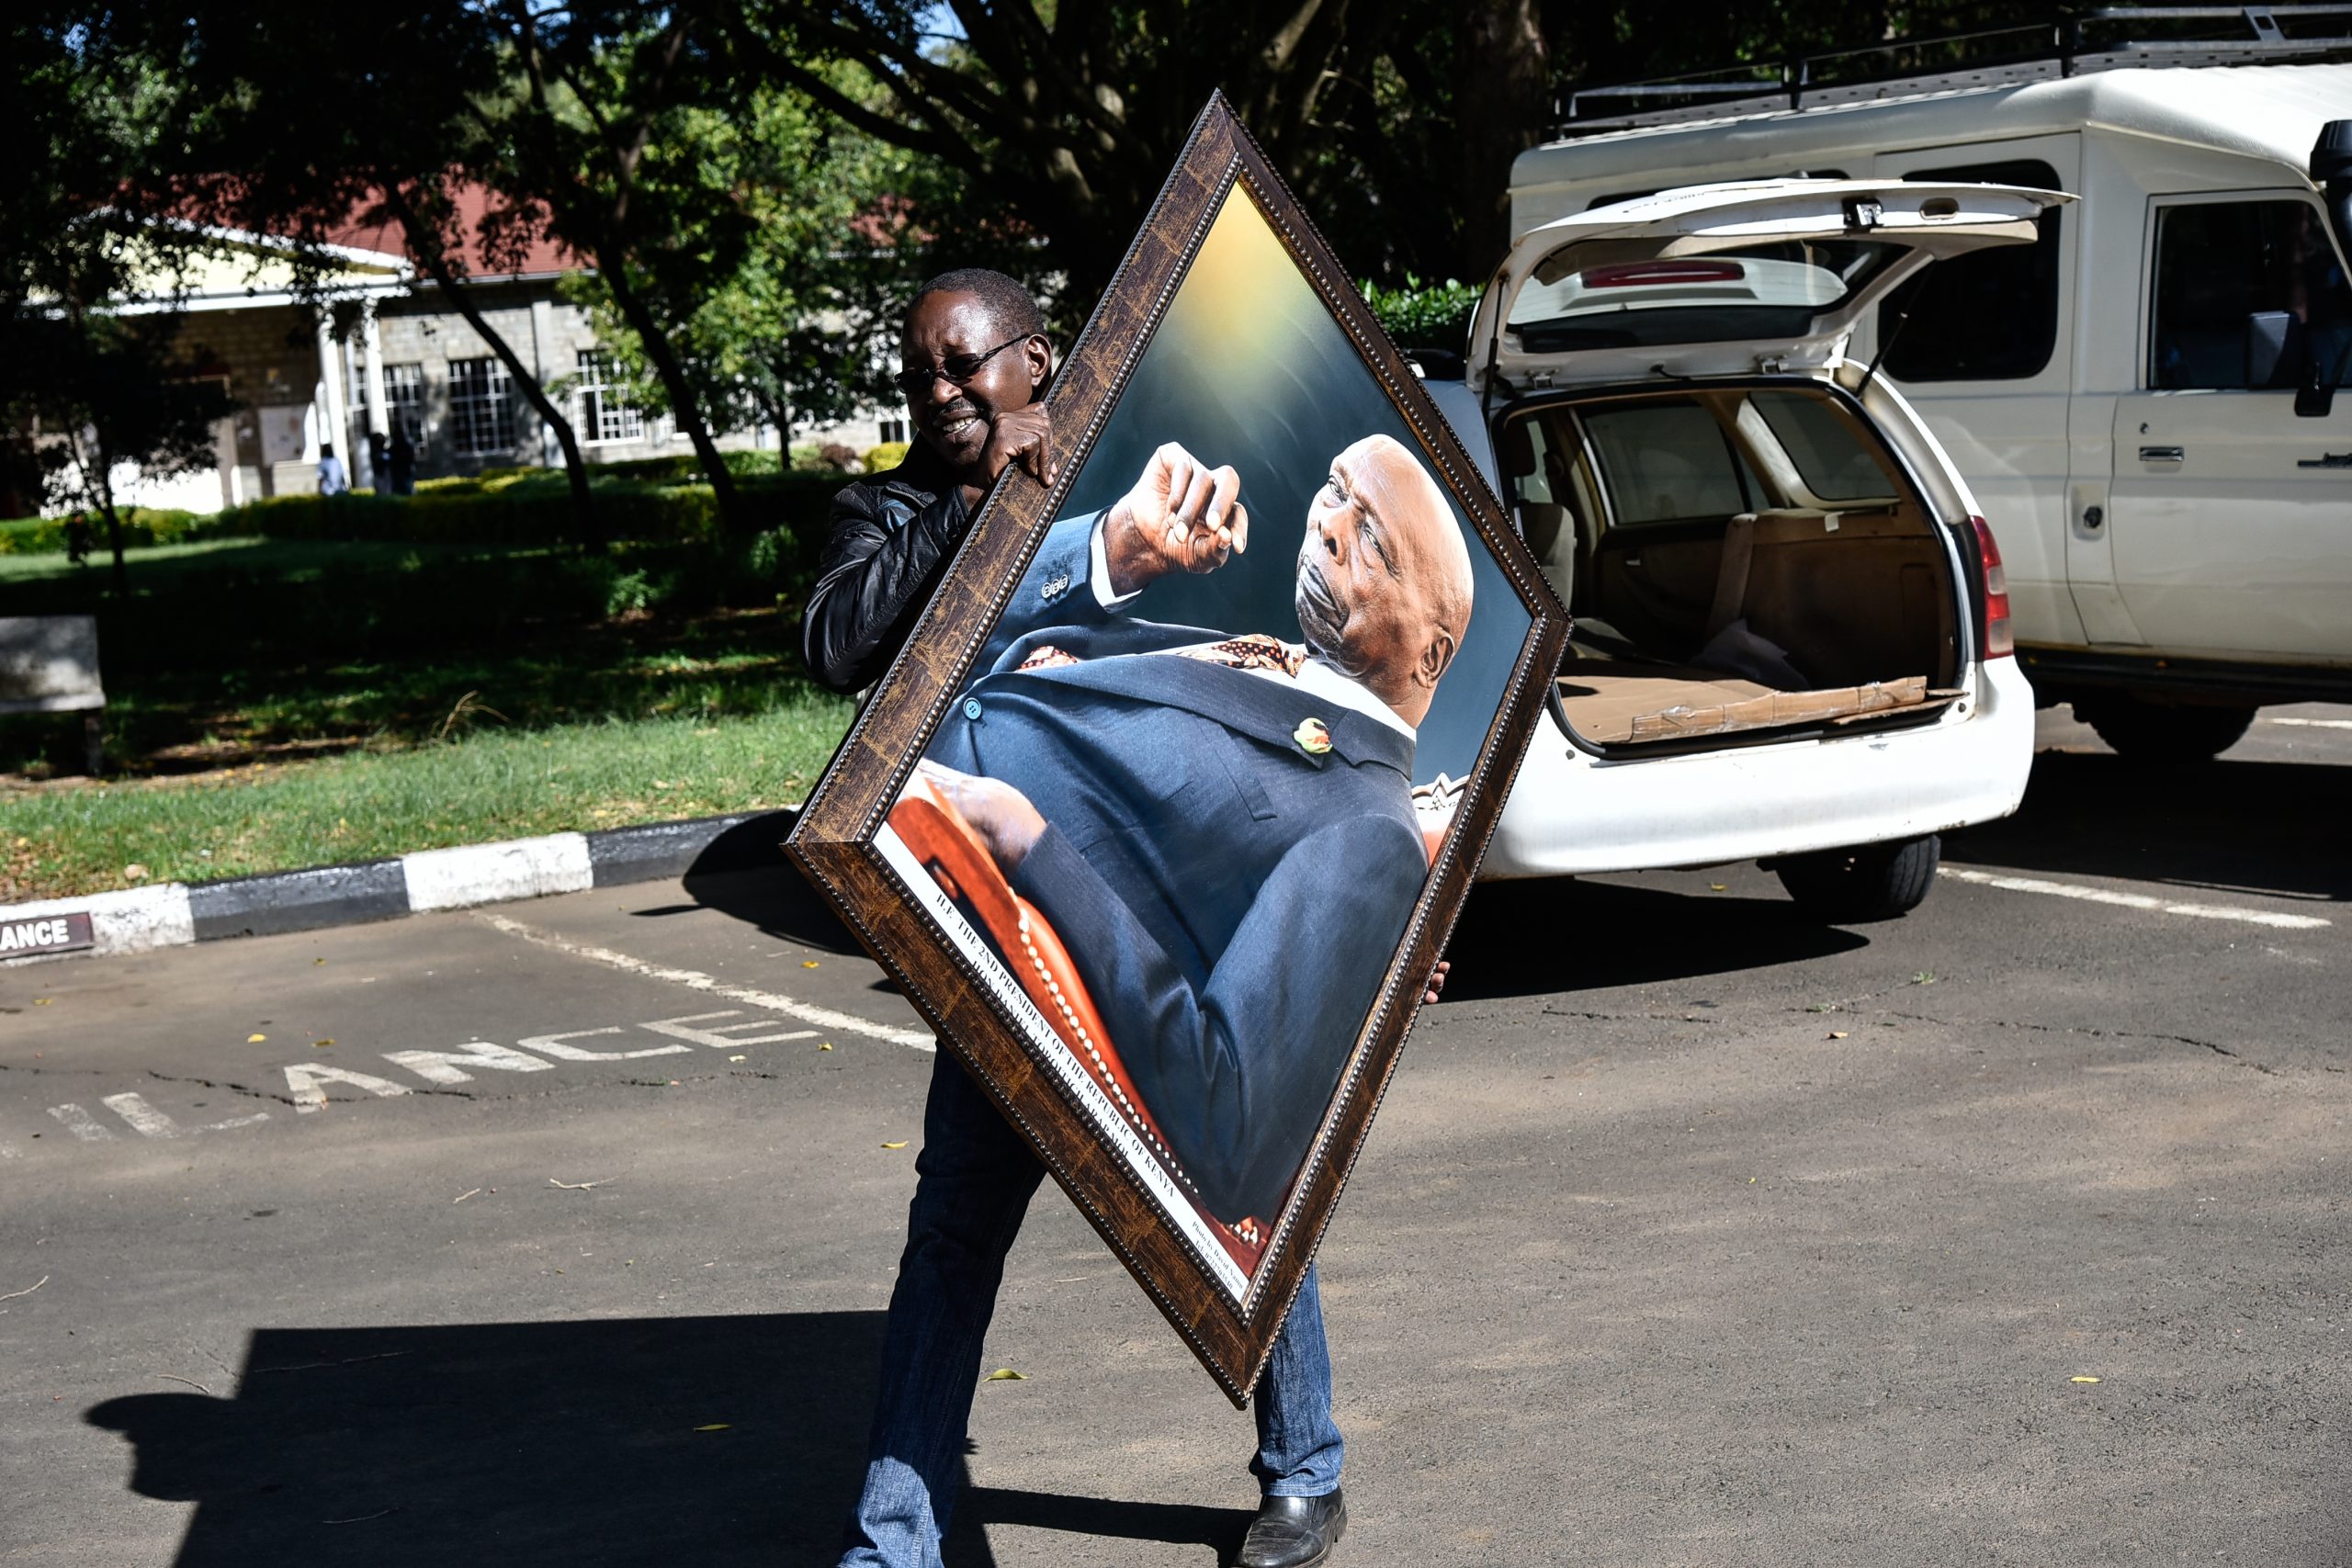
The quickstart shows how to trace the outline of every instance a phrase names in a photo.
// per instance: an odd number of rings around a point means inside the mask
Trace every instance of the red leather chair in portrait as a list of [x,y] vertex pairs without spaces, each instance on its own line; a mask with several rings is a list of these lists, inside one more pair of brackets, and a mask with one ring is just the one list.
[[[1044,914],[1012,888],[983,843],[949,801],[920,775],[911,779],[889,814],[888,824],[918,861],[987,932],[1006,958],[1017,982],[1080,1066],[1137,1132],[1160,1165],[1189,1195],[1193,1188],[1133,1080],[1062,939]],[[1229,1220],[1213,1214],[1194,1198],[1193,1206],[1209,1223],[1217,1239],[1245,1273],[1253,1273],[1266,1241],[1266,1228],[1252,1215]]]

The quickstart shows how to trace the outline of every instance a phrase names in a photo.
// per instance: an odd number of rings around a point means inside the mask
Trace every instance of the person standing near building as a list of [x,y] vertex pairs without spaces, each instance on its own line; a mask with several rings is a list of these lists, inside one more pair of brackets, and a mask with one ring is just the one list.
[[390,481],[390,493],[406,497],[413,493],[416,454],[414,446],[404,430],[396,429],[388,446],[386,469]]
[[317,468],[318,493],[323,496],[335,496],[346,493],[350,487],[345,468],[332,445],[323,445]]
[[[833,500],[831,527],[803,621],[803,655],[815,678],[835,692],[856,693],[878,678],[902,646],[989,488],[1012,466],[1049,486],[1057,479],[1044,397],[1056,360],[1035,302],[1017,281],[996,272],[967,268],[937,276],[920,289],[904,320],[899,384],[908,400],[916,439],[899,467],[848,485]],[[842,1568],[936,1568],[952,1509],[983,1346],[1005,1258],[1045,1171],[1042,1163],[956,1059],[942,1051],[933,1070],[907,1243],[891,1300],[865,1479],[847,1529]],[[1344,1442],[1331,1415],[1331,1372],[1315,1269],[1310,1270],[1274,1346],[1253,1402],[1259,1445],[1249,1467],[1259,1482],[1262,1502],[1236,1561],[1244,1568],[1306,1568],[1327,1561],[1347,1521],[1340,1483]],[[1430,977],[1430,1000],[1444,981],[1443,963]]]

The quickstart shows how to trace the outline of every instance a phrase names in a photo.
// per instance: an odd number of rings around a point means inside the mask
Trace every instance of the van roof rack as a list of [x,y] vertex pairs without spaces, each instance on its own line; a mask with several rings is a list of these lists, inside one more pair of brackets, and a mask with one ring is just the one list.
[[2352,4],[2297,4],[2275,6],[2127,6],[2100,7],[2041,22],[1905,39],[1630,83],[1573,88],[1557,107],[1559,138],[1688,121],[1733,118],[1822,106],[2020,85],[2127,67],[2241,65],[2352,57]]

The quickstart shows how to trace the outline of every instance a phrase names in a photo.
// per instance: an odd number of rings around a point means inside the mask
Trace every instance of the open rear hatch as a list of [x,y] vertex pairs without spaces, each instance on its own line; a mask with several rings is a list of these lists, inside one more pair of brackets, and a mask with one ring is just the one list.
[[1501,474],[1523,536],[1575,615],[1577,627],[1556,686],[1564,716],[1581,739],[1605,750],[1645,750],[1927,717],[1961,697],[1963,594],[1955,547],[1869,413],[1828,375],[1862,312],[1932,260],[1984,245],[2031,242],[2041,212],[2070,197],[2004,186],[1786,180],[1681,189],[1563,220],[1523,235],[1487,290],[1474,321],[1470,385],[1502,412],[1494,431]]
[[1589,210],[1537,228],[1520,237],[1484,295],[1473,322],[1468,378],[1473,390],[1523,391],[1532,387],[1631,378],[1662,373],[1691,377],[1823,366],[1838,356],[1863,312],[1933,260],[1993,244],[2031,243],[2042,210],[2075,198],[2064,194],[1992,185],[1783,179],[1688,187]]

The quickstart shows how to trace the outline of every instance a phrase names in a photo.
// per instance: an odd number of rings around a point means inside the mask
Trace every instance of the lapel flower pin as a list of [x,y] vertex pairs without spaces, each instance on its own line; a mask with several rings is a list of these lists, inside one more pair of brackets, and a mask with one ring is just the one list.
[[1301,721],[1294,731],[1293,739],[1302,750],[1311,755],[1320,756],[1329,752],[1332,746],[1329,731],[1322,720],[1312,716]]

